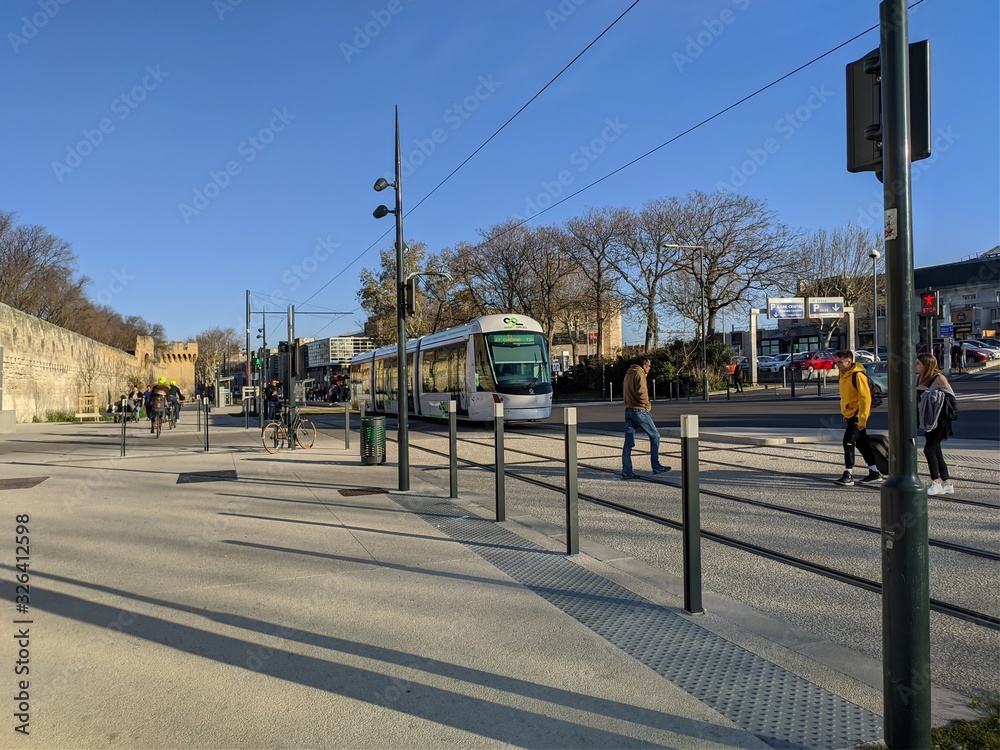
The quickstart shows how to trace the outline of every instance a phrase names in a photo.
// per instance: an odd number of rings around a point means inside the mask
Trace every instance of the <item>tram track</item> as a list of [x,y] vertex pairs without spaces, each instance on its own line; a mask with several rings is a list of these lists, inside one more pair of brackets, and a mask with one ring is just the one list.
[[[868,591],[881,594],[882,586],[879,582],[790,554],[781,552],[723,534],[701,529],[702,538]],[[1000,630],[1000,618],[959,605],[931,598],[930,610],[991,629]],[[684,528],[680,521],[586,493],[579,493],[579,498],[594,505],[601,506],[677,530]],[[563,485],[524,475],[508,464],[506,476],[531,485],[556,492],[565,492]],[[495,465],[459,457],[461,464],[487,471],[495,472]],[[430,447],[411,442],[410,448],[447,459],[449,454]],[[504,446],[506,451],[551,461],[552,457]],[[958,545],[942,542],[936,546],[964,554],[970,554]],[[981,554],[973,556],[998,559],[996,555],[987,551],[967,548]],[[736,498],[723,493],[701,490],[702,494],[713,494],[725,499]],[[675,487],[679,485],[656,479],[646,479],[653,482]],[[862,525],[861,530],[881,533],[878,528]],[[592,470],[614,473],[606,469],[579,464]],[[465,439],[463,441],[483,446],[480,441]]]
[[[880,535],[882,530],[878,527],[837,517],[820,514],[796,508],[792,508],[706,488],[699,488],[700,494],[764,509],[852,529]],[[928,544],[934,547],[993,561],[1000,561],[1000,554],[987,550],[938,539],[929,539]],[[505,451],[551,460],[551,458],[540,454],[505,446]],[[612,474],[617,473],[607,469],[578,461],[578,466],[600,472]],[[659,477],[650,481],[679,489],[681,485]],[[707,463],[732,468],[732,463],[707,460],[699,456],[699,463]],[[784,472],[787,476],[796,476],[815,481],[815,477],[804,473]],[[531,434],[535,438],[543,438],[562,441],[562,438]],[[578,441],[578,443],[605,448],[603,444]]]

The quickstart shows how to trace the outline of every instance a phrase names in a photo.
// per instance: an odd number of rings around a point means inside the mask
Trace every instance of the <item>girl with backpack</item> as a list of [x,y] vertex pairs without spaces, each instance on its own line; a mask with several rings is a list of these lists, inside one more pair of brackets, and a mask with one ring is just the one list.
[[924,450],[932,480],[927,490],[928,496],[954,493],[954,487],[949,475],[948,468],[943,458],[941,443],[952,434],[952,423],[957,417],[957,403],[954,392],[944,375],[939,368],[937,358],[927,353],[917,354],[916,371],[918,378],[917,388],[918,402],[918,426],[925,431],[925,445]]

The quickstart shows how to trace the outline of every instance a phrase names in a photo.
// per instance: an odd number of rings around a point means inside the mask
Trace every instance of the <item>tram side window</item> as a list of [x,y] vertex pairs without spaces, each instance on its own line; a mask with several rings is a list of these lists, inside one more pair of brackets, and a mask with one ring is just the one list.
[[438,354],[438,350],[427,350],[423,352],[421,376],[423,393],[430,393],[437,392],[435,376],[435,362]]
[[493,377],[493,373],[488,350],[483,334],[475,334],[474,339],[475,373],[477,391],[496,391],[496,385]]

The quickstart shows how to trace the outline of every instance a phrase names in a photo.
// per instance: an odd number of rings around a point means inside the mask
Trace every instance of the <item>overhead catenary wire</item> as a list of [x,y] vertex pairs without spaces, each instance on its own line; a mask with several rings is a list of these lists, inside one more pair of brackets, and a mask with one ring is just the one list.
[[[647,158],[772,88],[875,30],[880,27],[877,23],[844,41],[719,110],[652,148],[530,216],[506,227],[501,231],[471,246],[458,256],[476,251],[490,242],[511,232]],[[638,4],[639,0],[634,2],[537,92],[499,128],[409,210],[411,214],[449,180],[518,116],[587,51]],[[367,254],[392,230],[387,229],[329,280],[308,297],[303,304],[312,299],[342,275]],[[921,4],[926,0],[917,0],[908,6],[908,11]]]

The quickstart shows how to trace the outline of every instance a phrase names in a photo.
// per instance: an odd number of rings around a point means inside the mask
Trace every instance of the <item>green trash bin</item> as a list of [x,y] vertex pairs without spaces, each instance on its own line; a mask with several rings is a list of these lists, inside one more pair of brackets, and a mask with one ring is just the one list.
[[362,417],[360,425],[361,446],[360,447],[362,464],[371,465],[386,463],[385,417],[379,416],[373,417]]

